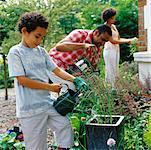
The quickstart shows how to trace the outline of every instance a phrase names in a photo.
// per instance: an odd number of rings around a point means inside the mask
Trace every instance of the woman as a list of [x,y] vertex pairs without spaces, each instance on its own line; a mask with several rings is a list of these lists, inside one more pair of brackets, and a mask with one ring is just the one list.
[[103,12],[102,17],[105,23],[106,24],[110,26],[112,31],[112,36],[109,40],[109,41],[105,43],[104,48],[104,53],[103,53],[105,64],[105,79],[107,83],[111,84],[112,88],[115,88],[115,83],[116,79],[118,76],[119,63],[120,55],[120,49],[119,44],[127,43],[130,44],[134,41],[137,40],[137,37],[128,39],[122,38],[119,37],[119,33],[115,25],[114,24],[115,22],[116,10],[109,8]]

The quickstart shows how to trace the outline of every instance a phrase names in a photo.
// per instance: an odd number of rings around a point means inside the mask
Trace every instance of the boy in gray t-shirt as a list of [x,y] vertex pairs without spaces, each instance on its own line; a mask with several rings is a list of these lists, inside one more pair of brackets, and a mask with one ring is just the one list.
[[26,13],[20,18],[18,25],[19,30],[22,36],[21,43],[12,47],[8,55],[8,64],[10,77],[15,77],[16,99],[16,109],[17,117],[19,118],[21,125],[23,131],[26,150],[47,150],[47,127],[51,128],[55,133],[56,141],[58,145],[58,150],[62,150],[69,149],[73,144],[73,135],[71,126],[69,121],[67,117],[62,116],[54,109],[53,105],[53,101],[50,97],[49,91],[55,92],[59,93],[62,87],[60,84],[50,84],[48,83],[50,75],[49,73],[52,72],[57,76],[65,80],[72,82],[75,80],[75,77],[60,69],[52,60],[43,48],[39,46],[41,42],[47,31],[48,23],[45,17],[38,13],[34,12]]

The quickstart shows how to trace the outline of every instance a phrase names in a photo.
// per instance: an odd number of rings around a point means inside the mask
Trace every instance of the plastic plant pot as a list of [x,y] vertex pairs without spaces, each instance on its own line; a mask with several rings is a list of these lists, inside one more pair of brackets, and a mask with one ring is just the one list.
[[[87,150],[124,150],[124,116],[114,115],[111,116],[107,115],[97,115],[92,118],[86,123],[86,138]],[[115,142],[112,142],[113,141]],[[110,144],[112,145],[109,145]]]

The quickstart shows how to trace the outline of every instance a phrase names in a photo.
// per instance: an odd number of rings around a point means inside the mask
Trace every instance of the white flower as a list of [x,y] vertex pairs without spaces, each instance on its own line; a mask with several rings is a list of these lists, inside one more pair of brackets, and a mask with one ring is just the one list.
[[107,145],[111,147],[115,145],[116,143],[116,142],[113,138],[109,138],[107,141]]

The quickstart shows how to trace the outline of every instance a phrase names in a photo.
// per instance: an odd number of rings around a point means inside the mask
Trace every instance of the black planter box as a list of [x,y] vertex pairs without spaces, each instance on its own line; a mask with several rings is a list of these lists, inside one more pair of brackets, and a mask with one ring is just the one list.
[[[116,144],[113,149],[114,150],[124,150],[124,116],[112,115],[113,116],[103,115],[98,115],[96,116],[95,116],[88,121],[88,123],[86,123],[86,136],[87,146],[87,150],[109,150],[109,145],[108,147],[107,142],[109,138],[113,138],[116,142]],[[104,123],[101,123],[102,122]],[[111,122],[113,123],[110,123]]]

